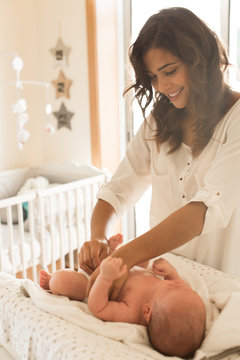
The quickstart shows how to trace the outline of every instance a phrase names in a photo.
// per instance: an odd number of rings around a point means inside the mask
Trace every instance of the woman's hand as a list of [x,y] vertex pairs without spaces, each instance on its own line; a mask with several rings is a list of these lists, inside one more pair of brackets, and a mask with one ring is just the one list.
[[79,256],[79,261],[80,267],[90,275],[100,264],[103,259],[104,259],[116,249],[123,242],[123,238],[122,234],[118,233],[118,234],[114,235],[107,240],[92,240],[84,243],[80,251]]
[[87,272],[90,276],[94,271],[100,264],[102,260],[108,256],[109,250],[108,241],[106,240],[90,240],[92,241],[85,242],[82,247],[79,254],[79,260],[80,268]]

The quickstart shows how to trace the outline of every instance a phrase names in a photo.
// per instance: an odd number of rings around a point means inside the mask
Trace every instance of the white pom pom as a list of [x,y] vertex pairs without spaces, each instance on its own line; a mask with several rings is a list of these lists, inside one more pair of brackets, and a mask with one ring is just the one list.
[[45,111],[47,115],[50,115],[52,112],[52,105],[51,104],[47,104],[45,108]]
[[18,56],[15,56],[12,62],[13,69],[16,71],[21,71],[23,68],[23,64],[24,64],[22,59]]
[[49,133],[50,134],[54,134],[55,133],[55,129],[52,124],[48,123],[47,124],[45,127],[45,131]]
[[19,126],[19,127],[23,127],[29,120],[29,115],[27,113],[23,113],[19,115],[18,115],[17,119]]
[[20,143],[25,144],[29,137],[30,137],[30,133],[26,130],[23,130],[19,131],[19,132],[17,136],[17,140],[19,144]]
[[19,99],[16,103],[12,105],[12,112],[16,114],[20,114],[26,111],[27,109],[27,103],[25,99],[21,98],[22,99]]
[[18,142],[18,146],[20,150],[23,150],[23,147],[25,145],[20,142]]

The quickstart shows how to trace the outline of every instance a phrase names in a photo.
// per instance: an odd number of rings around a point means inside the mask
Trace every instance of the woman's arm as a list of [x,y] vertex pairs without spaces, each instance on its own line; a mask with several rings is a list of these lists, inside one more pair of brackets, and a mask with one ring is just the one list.
[[[168,252],[182,245],[191,240],[195,237],[201,234],[204,223],[205,216],[207,208],[203,202],[193,202],[188,204],[176,211],[160,223],[147,232],[126,244],[115,251],[112,255],[113,256],[122,258],[123,264],[127,264],[128,271],[135,265]],[[127,277],[126,273],[122,278],[115,281],[112,290],[111,299],[116,299]],[[92,275],[88,286],[91,287],[97,276],[98,270]]]
[[160,223],[147,232],[115,251],[111,256],[121,257],[129,269],[136,264],[149,260],[179,247],[199,235],[200,235],[204,224],[205,215],[207,208],[203,202],[193,202],[186,205],[173,213]]
[[90,274],[100,265],[102,259],[104,259],[108,254],[108,238],[112,224],[116,218],[116,214],[114,208],[107,202],[103,200],[98,200],[93,212],[91,220],[91,240],[84,243],[80,251],[79,256],[79,263],[81,268]]

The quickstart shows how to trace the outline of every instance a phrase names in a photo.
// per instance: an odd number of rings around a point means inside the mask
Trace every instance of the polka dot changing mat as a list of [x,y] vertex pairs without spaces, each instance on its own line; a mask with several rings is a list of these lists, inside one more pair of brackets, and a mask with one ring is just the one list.
[[[49,313],[42,310],[33,304],[31,298],[27,297],[21,285],[21,280],[17,280],[9,275],[4,273],[0,273],[0,343],[5,344],[6,348],[11,349],[18,355],[14,359],[25,360],[30,359],[43,360],[73,360],[77,359],[86,360],[104,360],[108,359],[115,360],[149,360],[149,357],[134,349],[129,347],[122,343],[90,332]],[[159,360],[166,358],[159,354]]]

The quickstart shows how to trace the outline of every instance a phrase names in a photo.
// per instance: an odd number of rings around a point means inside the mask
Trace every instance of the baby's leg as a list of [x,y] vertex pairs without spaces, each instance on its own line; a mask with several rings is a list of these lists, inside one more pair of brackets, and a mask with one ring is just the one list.
[[[49,288],[52,293],[56,295],[61,295],[69,297],[71,299],[81,301],[86,297],[86,292],[88,280],[86,276],[83,274],[70,269],[63,269],[57,271],[51,275],[41,270],[40,276],[40,286],[45,289]],[[44,277],[46,281],[44,286]],[[42,276],[42,282],[41,280]]]

